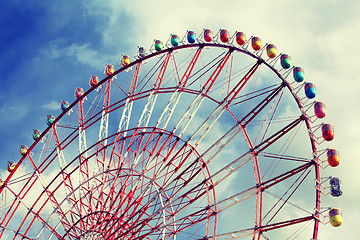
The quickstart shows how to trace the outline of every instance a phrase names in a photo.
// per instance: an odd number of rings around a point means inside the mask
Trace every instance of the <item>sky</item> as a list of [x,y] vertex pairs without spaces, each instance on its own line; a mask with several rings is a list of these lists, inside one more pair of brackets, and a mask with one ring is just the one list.
[[32,129],[44,129],[46,114],[56,114],[59,101],[63,99],[72,100],[74,87],[87,87],[89,76],[93,74],[101,75],[104,64],[118,64],[120,54],[134,55],[138,45],[149,47],[154,39],[161,39],[165,42],[169,35],[175,33],[182,36],[188,29],[199,33],[204,27],[216,31],[221,28],[227,29],[231,32],[240,31],[261,37],[264,42],[274,43],[282,51],[287,53],[305,69],[306,78],[316,84],[318,92],[317,98],[326,104],[328,112],[326,120],[335,126],[335,138],[331,145],[340,151],[341,159],[340,166],[326,172],[342,179],[344,192],[343,196],[334,202],[334,206],[343,209],[344,223],[340,228],[334,229],[328,225],[322,228],[330,239],[356,239],[358,235],[357,227],[360,217],[358,182],[358,174],[360,163],[357,159],[360,146],[360,129],[359,125],[360,111],[358,106],[360,84],[357,64],[360,53],[357,43],[360,36],[360,2],[356,0],[311,0],[297,1],[293,0],[259,1],[254,2],[241,0],[215,1],[216,0],[182,1],[147,1],[99,0],[77,1],[63,0],[43,1],[39,0],[29,1],[14,0],[1,3],[0,14],[0,69],[2,86],[0,90],[0,132],[2,136],[0,147],[0,163],[5,169],[7,161],[18,159],[19,144],[31,144]]

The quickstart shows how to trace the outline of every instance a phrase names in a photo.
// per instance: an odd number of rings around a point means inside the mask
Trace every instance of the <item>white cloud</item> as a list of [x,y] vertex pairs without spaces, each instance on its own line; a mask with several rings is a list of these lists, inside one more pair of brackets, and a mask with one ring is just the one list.
[[[330,143],[324,143],[321,147],[336,147],[341,151],[342,162],[338,168],[324,169],[323,176],[331,175],[343,178],[345,193],[341,200],[324,198],[324,205],[339,206],[344,209],[344,225],[337,229],[326,226],[321,228],[320,239],[353,239],[357,236],[355,223],[360,217],[360,210],[355,200],[360,199],[360,193],[353,190],[357,188],[357,174],[360,164],[357,160],[357,151],[360,147],[358,121],[360,117],[360,112],[357,105],[359,101],[358,58],[360,51],[357,47],[357,40],[360,34],[360,22],[353,13],[359,10],[359,3],[355,1],[301,1],[261,1],[254,4],[247,1],[229,1],[225,3],[220,1],[185,1],[174,4],[164,0],[160,0],[156,2],[148,1],[136,1],[128,2],[115,0],[107,1],[94,0],[86,3],[87,14],[98,17],[102,23],[95,26],[102,39],[102,47],[112,49],[111,53],[105,53],[96,48],[89,43],[70,43],[61,38],[51,41],[42,53],[50,59],[67,58],[82,64],[97,68],[118,57],[116,46],[126,43],[134,47],[125,51],[135,52],[137,44],[149,48],[154,39],[161,39],[164,43],[172,33],[183,36],[187,29],[195,31],[199,34],[204,27],[211,28],[215,33],[221,28],[226,28],[230,31],[244,31],[248,37],[255,35],[261,37],[263,41],[276,44],[280,52],[289,53],[292,57],[294,64],[304,67],[306,80],[316,83],[318,90],[318,100],[324,101],[328,108],[328,115],[324,120],[334,124],[336,135],[334,142]],[[3,118],[14,119],[23,116],[28,110],[20,106],[6,105],[0,109]],[[59,103],[53,101],[42,105],[43,108],[51,110],[59,108]],[[222,187],[221,192],[225,193],[226,189]]]
[[12,120],[17,120],[23,117],[28,113],[29,109],[25,106],[22,104],[18,102],[18,103],[3,104],[0,108],[0,113],[2,117],[2,119],[7,121]]
[[89,43],[81,44],[73,43],[69,45],[64,39],[58,39],[51,42],[48,47],[42,51],[42,54],[51,59],[56,59],[66,57],[71,58],[73,62],[75,60],[81,64],[87,65],[91,67],[97,68],[100,66],[105,66],[105,63],[108,63],[117,57],[107,55],[99,52],[93,49]]
[[47,110],[58,110],[60,107],[60,103],[53,100],[53,101],[50,102],[46,104],[42,105],[42,109],[43,108]]

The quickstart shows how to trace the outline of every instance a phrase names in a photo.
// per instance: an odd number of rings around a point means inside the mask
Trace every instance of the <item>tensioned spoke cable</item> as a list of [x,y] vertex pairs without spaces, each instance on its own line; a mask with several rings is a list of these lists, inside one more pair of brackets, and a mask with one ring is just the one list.
[[[296,204],[291,202],[292,201],[287,201],[287,205],[288,204],[299,209],[300,210],[310,215],[313,213],[303,208]],[[281,197],[273,193],[268,190],[263,191],[277,199],[282,201],[284,202],[285,200]]]
[[[279,155],[281,155],[286,152],[291,143],[294,139],[298,132],[301,126],[300,124],[291,134],[292,134],[292,136],[290,135],[286,141],[280,149],[279,151]],[[280,163],[279,159],[269,176],[270,177],[271,177]],[[272,165],[275,161],[276,158],[274,158],[271,164]],[[284,153],[281,153],[282,152]],[[270,170],[270,167],[269,168]]]
[[[283,208],[290,198],[295,192],[298,189],[301,184],[309,174],[311,171],[311,167],[307,172],[305,175],[305,171],[299,176],[283,195],[278,201],[268,212],[268,213],[263,216],[263,220],[265,219],[276,206],[282,199],[283,201],[283,203],[270,219],[268,221],[266,225],[267,225],[272,221],[282,208]],[[283,199],[285,196],[290,190],[290,189],[294,187],[294,189],[284,201]],[[294,185],[297,184],[297,186]],[[302,180],[301,178],[302,176]]]
[[[200,74],[199,76],[190,83],[189,82],[188,87],[192,86],[192,85],[202,77],[213,68],[218,65],[222,60],[223,62],[223,58],[221,58],[222,56],[226,54],[226,52],[224,51],[211,61],[205,65],[200,69],[194,73],[188,78],[190,79],[194,79],[192,78],[199,74]],[[201,74],[199,73],[202,71],[208,67],[210,67]],[[211,66],[209,65],[212,64]]]
[[[138,83],[138,87],[139,86],[145,81],[144,85],[139,89],[139,92],[142,92],[147,85],[158,71],[161,67],[163,62],[162,60],[164,59],[167,54],[163,54],[161,57],[153,67]],[[152,82],[151,81],[150,86],[151,84],[150,89],[153,87],[154,83]],[[146,82],[145,79],[149,76],[148,80]],[[150,74],[153,69],[154,71],[150,76]]]
[[303,232],[313,223],[310,221],[308,222],[301,227],[290,236],[286,239],[288,240],[293,239],[297,239],[300,235]]

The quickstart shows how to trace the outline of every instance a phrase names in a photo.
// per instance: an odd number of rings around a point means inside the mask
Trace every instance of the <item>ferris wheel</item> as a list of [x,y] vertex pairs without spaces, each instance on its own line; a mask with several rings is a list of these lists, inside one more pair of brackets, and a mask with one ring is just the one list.
[[215,33],[205,28],[199,35],[189,30],[183,37],[172,34],[165,44],[156,39],[149,50],[139,46],[133,60],[127,55],[121,56],[118,69],[109,64],[105,65],[104,79],[91,75],[88,90],[76,86],[74,102],[61,101],[61,111],[57,117],[49,114],[46,119],[47,127],[44,131],[33,130],[34,143],[29,147],[22,145],[20,149],[21,159],[16,162],[9,162],[8,173],[0,182],[1,189],[0,236],[4,239],[245,239],[318,239],[319,224],[329,222],[334,226],[341,225],[342,217],[339,209],[320,206],[322,196],[330,194],[336,198],[342,194],[340,179],[333,177],[325,178],[319,174],[322,168],[339,166],[340,159],[338,151],[326,146],[334,137],[333,126],[327,123],[320,123],[327,113],[324,103],[315,100],[316,90],[314,83],[306,82],[302,67],[292,66],[290,55],[279,53],[273,44],[263,44],[259,37],[248,37],[240,31],[232,35],[224,28]]

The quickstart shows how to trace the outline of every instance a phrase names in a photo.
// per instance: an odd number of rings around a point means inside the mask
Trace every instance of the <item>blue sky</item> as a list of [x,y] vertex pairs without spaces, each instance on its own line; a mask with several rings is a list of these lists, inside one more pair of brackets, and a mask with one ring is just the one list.
[[19,159],[19,144],[32,144],[31,134],[33,129],[45,129],[46,114],[59,115],[58,105],[61,100],[73,101],[73,91],[75,87],[87,88],[89,75],[101,75],[105,64],[117,64],[122,53],[133,56],[138,45],[142,45],[149,48],[154,38],[162,39],[164,43],[173,32],[182,36],[189,29],[199,32],[206,27],[216,31],[221,28],[226,28],[231,32],[240,31],[261,37],[264,42],[275,43],[280,51],[285,51],[305,69],[305,75],[317,85],[319,99],[326,103],[328,111],[326,120],[334,125],[336,137],[331,146],[340,150],[342,163],[335,169],[326,169],[328,174],[342,178],[345,194],[333,204],[343,209],[344,225],[336,230],[327,225],[321,229],[327,232],[326,239],[355,239],[358,234],[356,227],[360,217],[360,209],[358,202],[360,195],[357,184],[360,164],[357,160],[360,147],[360,130],[358,122],[360,115],[358,104],[359,100],[358,61],[360,54],[357,41],[360,35],[360,2],[354,0],[310,1],[257,1],[256,4],[241,0],[219,1],[127,1],[117,0],[103,1],[98,0],[82,1],[39,1],[6,1],[1,4],[0,13],[0,67],[2,87],[0,89],[0,131],[2,138],[0,146],[0,164],[5,168],[8,161]]

